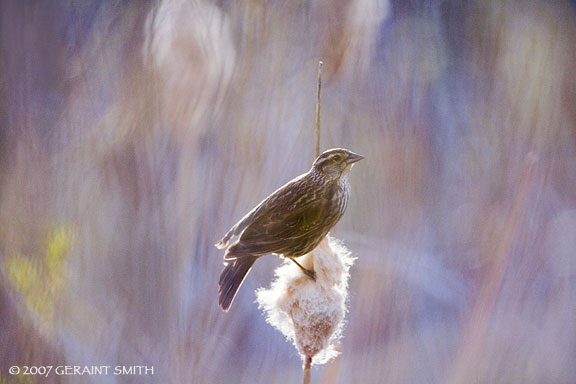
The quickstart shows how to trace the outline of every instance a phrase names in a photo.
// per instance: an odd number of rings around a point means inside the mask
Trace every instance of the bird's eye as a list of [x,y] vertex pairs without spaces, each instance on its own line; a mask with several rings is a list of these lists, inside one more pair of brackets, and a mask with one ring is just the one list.
[[337,154],[333,156],[333,159],[336,161],[340,161],[341,157],[339,154]]

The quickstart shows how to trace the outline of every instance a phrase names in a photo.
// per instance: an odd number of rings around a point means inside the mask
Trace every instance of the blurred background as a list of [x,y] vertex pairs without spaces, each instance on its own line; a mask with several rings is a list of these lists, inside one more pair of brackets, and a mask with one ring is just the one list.
[[[349,309],[339,359],[312,370],[315,383],[576,383],[576,1],[345,0],[240,2],[221,0],[107,1],[94,0],[46,2],[26,0],[0,2],[0,383],[300,383],[302,365],[293,346],[268,325],[255,303],[254,289],[269,285],[280,259],[264,257],[249,275],[229,314],[217,307],[217,283],[224,254],[212,245],[248,210],[286,181],[308,170],[313,160],[317,63],[324,60],[321,148],[346,147],[367,157],[351,171],[353,195],[344,218],[332,231],[358,258],[351,271]],[[8,375],[10,365],[154,365],[154,376],[84,376],[16,377]]]

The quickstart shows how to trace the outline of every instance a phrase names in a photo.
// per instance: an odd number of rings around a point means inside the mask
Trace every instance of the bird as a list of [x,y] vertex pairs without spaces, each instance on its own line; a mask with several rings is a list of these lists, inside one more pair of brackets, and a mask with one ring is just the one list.
[[353,165],[365,157],[343,148],[334,148],[325,151],[317,157],[309,171],[291,180],[264,199],[233,226],[215,246],[219,249],[226,248],[233,237],[238,236],[237,240],[226,249],[224,257],[224,266],[219,279],[219,305],[224,312],[228,311],[241,285],[257,259],[266,255],[275,254],[291,260],[309,277],[315,281],[315,272],[305,268],[295,259],[310,252],[317,246],[344,214],[350,195],[349,172]]

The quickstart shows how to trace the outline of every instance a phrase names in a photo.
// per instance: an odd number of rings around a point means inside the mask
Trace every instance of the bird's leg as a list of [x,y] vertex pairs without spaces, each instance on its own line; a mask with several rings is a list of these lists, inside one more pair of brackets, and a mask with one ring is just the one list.
[[314,271],[305,268],[292,257],[288,257],[288,259],[289,259],[295,263],[302,271],[303,273],[309,277],[314,281],[316,281],[316,275]]

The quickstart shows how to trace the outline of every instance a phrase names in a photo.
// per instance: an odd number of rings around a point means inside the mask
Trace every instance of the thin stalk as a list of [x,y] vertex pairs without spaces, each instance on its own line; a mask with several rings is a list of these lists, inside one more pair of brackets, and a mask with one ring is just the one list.
[[303,384],[310,384],[311,376],[311,369],[312,357],[308,356],[306,356],[305,363],[303,370],[304,370]]
[[320,156],[320,139],[321,117],[321,92],[322,76],[322,72],[323,62],[319,60],[318,69],[317,95],[316,112],[316,157]]

